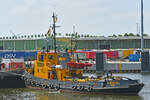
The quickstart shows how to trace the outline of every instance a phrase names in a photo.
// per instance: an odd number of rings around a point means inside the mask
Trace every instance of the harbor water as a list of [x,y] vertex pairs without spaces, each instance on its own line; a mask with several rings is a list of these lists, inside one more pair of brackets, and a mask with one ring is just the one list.
[[26,89],[0,89],[0,100],[150,100],[150,74],[115,74],[118,75],[128,77],[134,79],[138,79],[145,84],[144,88],[140,91],[138,95],[103,95],[83,94],[64,93],[50,91],[40,90],[35,90],[24,88]]

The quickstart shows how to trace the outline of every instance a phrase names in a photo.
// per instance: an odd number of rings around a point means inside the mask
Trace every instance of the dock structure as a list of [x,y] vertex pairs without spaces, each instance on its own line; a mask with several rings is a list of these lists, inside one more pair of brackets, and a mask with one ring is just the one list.
[[[117,61],[113,62],[109,62],[105,63],[104,68],[103,72],[104,71],[112,71],[114,73],[140,73],[141,71],[141,62],[122,62]],[[84,72],[88,72],[91,73],[100,72],[98,71],[97,71],[95,63],[93,66],[88,68],[89,69]]]
[[95,72],[93,73],[97,72],[100,73],[98,72],[112,71],[114,73],[136,73],[145,72],[149,72],[150,70],[150,65],[149,52],[142,52],[142,55],[141,62],[131,62],[115,61],[106,61],[105,57],[104,59],[103,56],[105,54],[101,53],[97,53],[96,56],[97,57],[96,60],[96,64],[93,64],[93,66],[88,68],[89,69],[84,71],[87,72],[91,72],[91,73]]

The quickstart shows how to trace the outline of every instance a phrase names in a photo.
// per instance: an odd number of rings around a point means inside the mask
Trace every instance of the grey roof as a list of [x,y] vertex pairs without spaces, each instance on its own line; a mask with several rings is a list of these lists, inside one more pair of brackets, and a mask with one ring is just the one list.
[[[140,37],[131,37],[127,36],[129,37],[90,37],[80,38],[76,40],[128,40],[137,39],[138,40],[142,38]],[[150,36],[146,36],[146,37],[143,38],[145,39],[150,39]]]

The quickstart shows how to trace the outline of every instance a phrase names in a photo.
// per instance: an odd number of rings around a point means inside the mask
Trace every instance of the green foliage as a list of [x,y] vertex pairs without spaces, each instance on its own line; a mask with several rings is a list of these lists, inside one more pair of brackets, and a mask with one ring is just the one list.
[[68,36],[68,33],[64,34],[67,36]]
[[129,36],[128,33],[125,33],[124,36]]
[[59,33],[59,36],[61,36],[61,33]]
[[117,37],[117,34],[116,36],[114,33],[112,37]]
[[136,36],[132,33],[129,33],[128,36]]
[[42,37],[44,37],[43,33],[41,36]]
[[137,37],[140,37],[140,34],[136,34]]
[[143,34],[143,36],[148,36],[148,34]]
[[117,36],[122,37],[122,35],[120,34]]
[[80,35],[77,35],[78,38],[80,38]]
[[81,36],[82,37],[84,37],[83,33]]

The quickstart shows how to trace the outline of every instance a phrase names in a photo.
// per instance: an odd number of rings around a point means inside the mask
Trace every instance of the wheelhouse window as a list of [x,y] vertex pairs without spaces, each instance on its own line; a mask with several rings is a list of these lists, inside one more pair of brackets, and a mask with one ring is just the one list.
[[49,55],[48,58],[49,60],[53,60],[54,56],[53,55]]
[[39,61],[44,61],[44,55],[39,55]]

